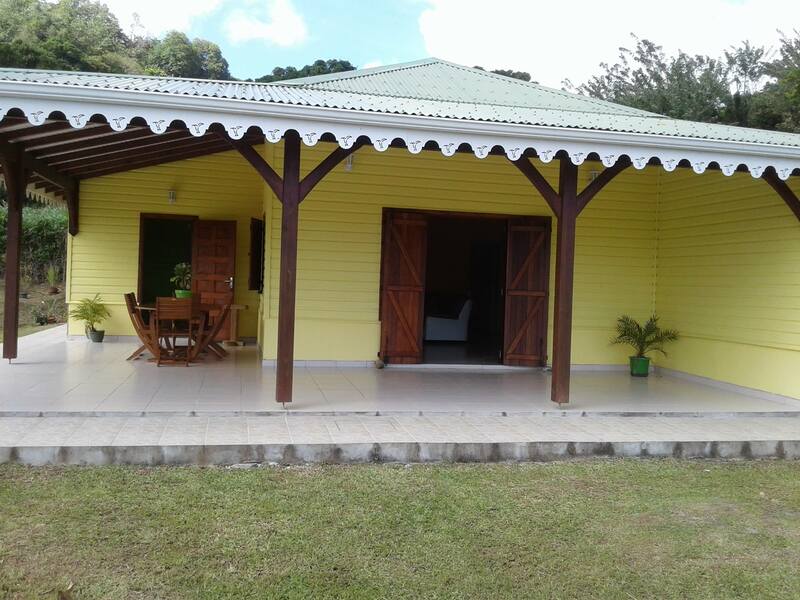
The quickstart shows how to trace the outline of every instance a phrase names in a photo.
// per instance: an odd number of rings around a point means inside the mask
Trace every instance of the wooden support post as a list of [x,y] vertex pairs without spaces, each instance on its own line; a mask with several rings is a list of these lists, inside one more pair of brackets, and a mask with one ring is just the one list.
[[17,358],[20,285],[20,261],[22,230],[22,209],[26,193],[26,189],[29,172],[25,167],[21,147],[6,146],[0,153],[0,158],[7,194],[7,217],[5,275],[3,358],[10,360]]
[[281,201],[282,207],[279,302],[278,315],[278,327],[276,385],[276,401],[283,403],[292,402],[294,350],[297,250],[300,195],[300,137],[295,131],[287,131],[284,140],[284,163]]
[[560,158],[559,191],[553,190],[548,181],[526,157],[511,161],[533,185],[548,204],[557,219],[557,241],[556,266],[551,398],[560,405],[569,402],[571,356],[572,316],[576,225],[578,216],[594,197],[618,175],[632,164],[625,157],[604,170],[578,194],[578,168],[565,156]]
[[284,160],[283,179],[279,176],[257,151],[249,143],[230,139],[222,132],[217,132],[253,166],[282,203],[282,210],[277,358],[276,365],[276,401],[284,404],[292,401],[296,292],[296,277],[299,211],[300,204],[313,189],[336,165],[363,145],[363,141],[358,141],[349,149],[336,148],[304,178],[300,180],[300,153],[301,141],[298,132],[289,129],[284,136]]
[[578,211],[577,185],[578,181],[578,167],[567,157],[562,157],[560,161],[559,194],[561,203],[557,225],[554,322],[551,395],[552,401],[560,405],[569,402],[571,356],[572,316],[576,226]]

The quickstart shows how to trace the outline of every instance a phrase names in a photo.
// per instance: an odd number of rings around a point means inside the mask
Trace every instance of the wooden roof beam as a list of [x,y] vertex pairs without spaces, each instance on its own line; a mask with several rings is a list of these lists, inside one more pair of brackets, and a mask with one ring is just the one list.
[[148,129],[144,128],[131,131],[126,130],[121,132],[109,132],[109,135],[48,145],[37,150],[33,150],[33,154],[39,158],[46,159],[58,156],[68,155],[74,152],[85,152],[92,150],[101,149],[105,150],[117,145],[141,139],[148,139],[152,137],[160,139],[179,137],[185,130],[178,129],[174,130],[169,130],[161,134],[156,134]]
[[100,163],[73,173],[75,177],[82,180],[163,164],[227,151],[231,148],[222,143],[214,145],[207,143],[201,146],[189,149],[182,152],[172,151],[163,151],[138,158],[130,157],[126,160],[116,161],[112,164]]
[[34,126],[34,125],[8,133],[6,138],[9,142],[16,143],[21,143],[24,145],[29,142],[42,139],[54,134],[69,131],[76,131],[67,121],[56,121]]
[[240,153],[253,167],[264,180],[279,199],[283,197],[283,180],[256,149],[248,142],[244,140],[234,140],[229,137],[223,132],[216,132],[216,134],[221,140]]
[[173,145],[179,147],[183,143],[189,143],[195,140],[207,140],[209,137],[195,138],[186,131],[169,134],[161,134],[150,137],[105,145],[88,151],[75,151],[52,157],[47,161],[54,165],[61,165],[65,168],[69,168],[74,165],[86,164],[99,159],[114,159],[126,154],[134,157],[142,153],[165,148]]
[[769,168],[762,174],[762,178],[770,185],[786,204],[798,220],[800,220],[800,199],[788,185],[786,181],[780,179],[774,169]]
[[577,211],[579,215],[587,205],[594,197],[598,193],[619,174],[624,170],[631,166],[631,162],[626,158],[620,158],[616,163],[600,172],[597,177],[590,182],[577,196]]
[[532,164],[528,158],[523,156],[521,158],[511,162],[533,185],[542,196],[555,215],[559,218],[561,211],[561,198],[537,168]]
[[25,145],[27,151],[35,151],[40,149],[54,146],[62,143],[117,135],[122,132],[117,132],[112,129],[106,123],[95,123],[89,122],[81,129],[76,129],[66,130],[62,132],[54,133],[46,137],[26,142]]
[[6,142],[0,142],[0,152],[5,153],[15,153],[19,154],[24,167],[27,171],[36,173],[41,179],[50,183],[60,188],[65,189],[73,184],[73,180],[67,175],[52,167],[46,163],[29,155],[20,145]]
[[365,145],[366,140],[359,140],[347,149],[338,146],[320,163],[300,181],[299,193],[301,202],[325,176],[348,156],[352,154]]
[[102,157],[89,158],[80,162],[73,163],[62,167],[65,172],[76,174],[82,174],[88,170],[107,167],[124,166],[142,161],[148,161],[152,159],[162,159],[162,162],[172,162],[179,159],[180,155],[185,151],[192,151],[209,147],[215,148],[221,146],[220,142],[206,139],[198,139],[196,140],[179,140],[175,141],[165,148],[159,147],[148,151],[124,153],[123,155],[106,158]]

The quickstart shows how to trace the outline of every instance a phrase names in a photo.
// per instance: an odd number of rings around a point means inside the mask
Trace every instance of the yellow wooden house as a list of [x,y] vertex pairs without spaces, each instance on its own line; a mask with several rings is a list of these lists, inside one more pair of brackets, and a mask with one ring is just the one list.
[[[609,343],[618,316],[660,316],[662,325],[678,329],[682,339],[657,361],[658,369],[784,396],[800,397],[800,232],[797,176],[800,172],[800,135],[681,121],[433,59],[271,84],[182,80],[151,77],[0,69],[0,137],[3,173],[9,193],[7,307],[15,307],[15,240],[19,240],[19,202],[27,187],[60,196],[70,209],[67,279],[68,303],[100,293],[112,309],[107,336],[134,335],[122,295],[135,290],[142,301],[163,293],[174,263],[198,261],[196,231],[202,221],[212,233],[226,224],[236,233],[217,238],[218,253],[233,256],[232,271],[216,273],[218,286],[229,286],[238,311],[238,336],[258,343],[266,368],[277,368],[277,401],[291,402],[293,361],[318,364],[477,363],[553,369],[552,400],[568,402],[570,368],[614,368],[627,363],[627,350]],[[7,334],[3,357],[16,358],[16,338]],[[16,310],[5,312],[5,332],[16,331]],[[69,333],[82,335],[82,325],[72,322]]]

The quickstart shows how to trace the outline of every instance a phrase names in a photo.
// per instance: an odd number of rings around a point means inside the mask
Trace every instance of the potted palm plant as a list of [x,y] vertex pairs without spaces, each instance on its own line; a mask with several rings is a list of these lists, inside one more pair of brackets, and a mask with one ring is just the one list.
[[70,310],[70,317],[84,322],[86,335],[90,339],[94,342],[102,342],[104,338],[104,330],[97,330],[96,326],[111,316],[99,293],[90,299],[86,298],[79,301],[74,308]]
[[56,265],[51,263],[47,266],[46,273],[46,279],[49,286],[48,290],[48,294],[55,295],[59,293],[58,282],[58,269]]
[[631,375],[637,377],[645,377],[649,376],[650,359],[647,353],[654,352],[659,352],[666,356],[664,344],[675,341],[680,337],[675,329],[661,329],[658,325],[658,317],[654,314],[643,326],[631,316],[623,315],[617,321],[616,329],[617,335],[610,341],[614,344],[628,344],[634,348],[635,354],[629,357]]
[[192,280],[191,263],[182,262],[175,265],[174,270],[174,274],[170,281],[175,287],[175,296],[178,298],[187,298],[192,296],[191,288]]

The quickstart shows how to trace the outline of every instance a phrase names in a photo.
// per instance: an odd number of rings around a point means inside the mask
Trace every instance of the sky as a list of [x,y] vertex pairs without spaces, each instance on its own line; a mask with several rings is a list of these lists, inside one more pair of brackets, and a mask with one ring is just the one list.
[[104,0],[126,31],[160,35],[172,28],[219,43],[230,64],[231,74],[240,78],[257,77],[270,72],[274,66],[302,66],[320,58],[344,58],[359,67],[386,65],[432,56],[470,66],[479,65],[489,69],[504,68],[528,71],[537,82],[558,88],[566,78],[580,84],[598,72],[601,62],[616,62],[619,46],[632,46],[631,33],[658,43],[669,53],[677,50],[720,57],[725,49],[744,40],[775,49],[782,31],[790,35],[800,26],[800,0],[604,0],[364,0],[136,0]]

